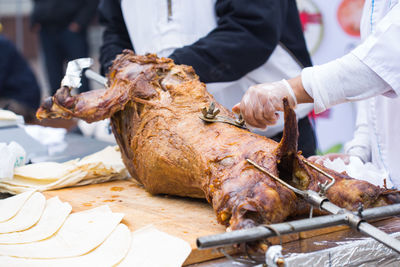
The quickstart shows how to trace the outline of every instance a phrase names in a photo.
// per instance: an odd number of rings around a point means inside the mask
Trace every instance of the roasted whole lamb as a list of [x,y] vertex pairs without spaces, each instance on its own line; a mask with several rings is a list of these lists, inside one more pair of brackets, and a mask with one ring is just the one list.
[[[251,227],[258,224],[282,222],[289,217],[305,214],[309,211],[309,206],[291,190],[277,182],[248,163],[245,159],[251,159],[264,167],[271,173],[278,176],[298,188],[319,191],[318,182],[324,183],[327,178],[305,164],[303,156],[297,150],[297,142],[298,134],[295,113],[285,104],[285,126],[283,138],[280,143],[225,123],[207,123],[200,119],[201,110],[216,100],[207,92],[205,84],[200,82],[192,67],[183,65],[175,65],[171,59],[159,58],[155,55],[139,56],[130,51],[126,50],[116,58],[109,72],[107,89],[91,91],[72,96],[68,87],[61,87],[53,97],[48,98],[36,113],[39,119],[60,117],[65,118],[77,117],[89,122],[111,118],[112,129],[122,153],[123,160],[131,175],[145,187],[148,192],[155,194],[159,193],[207,199],[213,206],[219,222],[233,229]],[[324,170],[336,177],[336,183],[327,191],[327,196],[331,201],[339,206],[355,210],[361,201],[365,208],[385,205],[400,201],[399,195],[392,191],[377,187],[364,181],[356,180],[320,166]],[[234,118],[231,112],[217,103],[222,115]]]

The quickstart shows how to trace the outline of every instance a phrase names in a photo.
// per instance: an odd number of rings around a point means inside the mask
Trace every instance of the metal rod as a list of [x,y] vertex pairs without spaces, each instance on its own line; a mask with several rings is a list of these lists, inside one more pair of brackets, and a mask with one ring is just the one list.
[[[320,209],[327,211],[333,214],[339,214],[337,213],[345,211],[344,209],[336,205],[329,201],[323,201],[320,205]],[[349,211],[345,210],[348,212],[351,212]]]
[[388,247],[394,250],[398,253],[400,253],[400,241],[377,228],[370,224],[366,222],[360,222],[359,227],[358,225],[358,230],[362,233],[370,236],[376,240],[382,243]]
[[[197,238],[197,246],[201,249],[228,245],[246,242],[249,242],[276,236],[275,232],[263,226],[258,226],[253,228],[233,231],[220,234],[201,237]],[[346,215],[342,214],[330,215],[299,220],[277,224],[272,224],[271,227],[281,234],[297,233],[298,232],[344,224]]]
[[[200,237],[197,240],[197,246],[201,249],[205,249],[213,247],[217,247],[246,242],[249,242],[267,238],[269,237],[276,236],[276,233],[263,226],[258,226],[253,228],[233,231],[220,234]],[[312,219],[305,219],[270,225],[275,229],[282,234],[296,233],[298,232],[322,228],[332,226],[346,224],[347,220],[348,214],[336,214],[334,215],[329,215],[311,218]],[[364,210],[361,217],[365,220],[383,218],[400,214],[400,204],[393,205],[368,209]],[[368,231],[369,226],[363,226],[366,222],[362,222],[359,224],[361,227],[360,231],[365,234],[370,234],[363,231]],[[370,231],[376,233],[376,232],[375,229]]]
[[104,86],[108,85],[107,84],[107,79],[103,76],[89,69],[87,69],[84,73],[87,78],[92,80]]
[[386,206],[382,207],[379,207],[367,209],[362,212],[362,217],[363,219],[370,220],[379,218],[383,218],[392,216],[400,214],[400,204],[395,204]]
[[259,170],[263,172],[283,185],[287,187],[296,193],[301,195],[304,196],[305,196],[306,192],[298,189],[290,185],[278,177],[271,173],[267,170],[261,166],[259,165],[255,162],[249,159],[246,159],[247,161]]
[[[400,253],[400,241],[393,237],[380,230],[374,226],[362,220],[367,219],[369,214],[376,215],[373,210],[367,213],[363,212],[361,217],[356,215],[345,209],[343,209],[332,203],[328,201],[323,201],[320,205],[321,209],[325,210],[333,214],[339,214],[339,213],[347,215],[346,220],[346,224],[356,229],[362,233],[369,236],[373,238],[399,253]],[[391,210],[391,206],[386,206],[389,207],[387,213]],[[379,213],[379,208],[376,209],[377,213]],[[381,216],[386,217],[384,212]],[[397,207],[400,207],[398,204]]]
[[303,158],[302,157],[302,162],[304,163],[318,172],[322,174],[332,180],[331,181],[329,184],[328,184],[324,186],[323,190],[325,191],[324,193],[336,182],[334,177],[328,173],[318,167],[310,162]]
[[[327,185],[327,182],[321,186],[321,191],[320,193],[310,190],[303,191],[293,187],[271,173],[251,160],[247,159],[247,161],[253,165],[258,169],[292,190],[296,193],[301,195],[305,198],[307,202],[334,215],[344,215],[345,217],[344,222],[351,227],[356,229],[365,234],[381,242],[390,248],[400,253],[400,241],[394,238],[375,227],[363,221],[365,219],[365,215],[359,216],[330,202],[327,198],[323,196],[328,189],[335,183],[335,179],[330,175],[307,161],[303,160],[306,164],[331,179],[331,183]],[[310,229],[322,228],[318,226]],[[290,233],[288,232],[284,232],[283,234]],[[309,222],[310,226],[313,223]]]

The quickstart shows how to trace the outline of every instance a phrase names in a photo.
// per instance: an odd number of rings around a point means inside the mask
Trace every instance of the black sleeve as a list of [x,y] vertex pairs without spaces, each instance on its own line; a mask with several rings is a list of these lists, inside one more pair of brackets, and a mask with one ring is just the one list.
[[75,16],[73,21],[79,24],[82,28],[86,28],[96,14],[97,8],[99,1],[97,0],[86,0],[84,5],[83,6],[79,11],[76,16]]
[[286,19],[288,0],[218,0],[215,7],[218,18],[217,27],[206,36],[191,45],[176,50],[169,56],[178,64],[192,65],[202,82],[217,82],[232,81],[236,80],[265,63],[279,42],[283,27]]
[[105,28],[103,35],[103,41],[102,45],[100,49],[100,54],[101,72],[103,75],[107,73],[109,68],[112,64],[112,60],[125,49],[133,49],[126,27],[123,17],[119,1],[117,0],[101,0],[99,7],[99,16],[100,22]]
[[39,107],[41,94],[37,81],[30,67],[22,56],[11,42],[0,36],[0,98],[7,98],[15,100],[24,105],[33,109],[37,109]]

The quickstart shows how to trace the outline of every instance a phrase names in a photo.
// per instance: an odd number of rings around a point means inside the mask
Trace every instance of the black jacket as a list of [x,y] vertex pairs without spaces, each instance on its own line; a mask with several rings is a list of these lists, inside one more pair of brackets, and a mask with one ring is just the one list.
[[[192,44],[175,50],[170,57],[178,64],[192,65],[202,82],[220,82],[236,80],[265,63],[279,42],[286,47],[302,66],[306,67],[311,65],[311,60],[306,47],[295,0],[217,0],[215,8],[218,19],[216,28],[203,38]],[[119,0],[101,0],[99,5],[100,21],[105,27],[100,58],[102,69],[102,73],[106,73],[113,59],[126,48],[134,50],[129,37],[122,14]]]
[[32,109],[36,109],[39,107],[41,94],[37,81],[32,71],[25,60],[10,41],[0,35],[0,99],[12,99],[23,105]]
[[80,25],[81,28],[86,28],[91,21],[95,14],[98,4],[99,0],[33,0],[34,4],[32,13],[31,17],[31,21],[32,25],[39,24],[43,27],[47,28],[56,29],[67,27],[70,23],[74,22]]

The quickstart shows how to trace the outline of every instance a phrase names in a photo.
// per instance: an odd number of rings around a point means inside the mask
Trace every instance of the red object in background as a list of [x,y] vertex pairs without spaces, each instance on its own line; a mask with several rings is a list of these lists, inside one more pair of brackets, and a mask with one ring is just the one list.
[[330,116],[330,111],[329,109],[325,111],[318,114],[315,113],[314,110],[311,111],[308,116],[312,119],[321,118],[328,119]]
[[337,13],[337,18],[339,23],[341,27],[348,35],[358,37],[360,36],[360,22],[362,14],[364,4],[365,0],[343,0],[339,6]]
[[309,13],[305,11],[301,11],[299,14],[301,23],[302,25],[303,32],[307,29],[307,25],[312,23],[317,24],[321,24],[322,22],[322,15],[319,13]]

